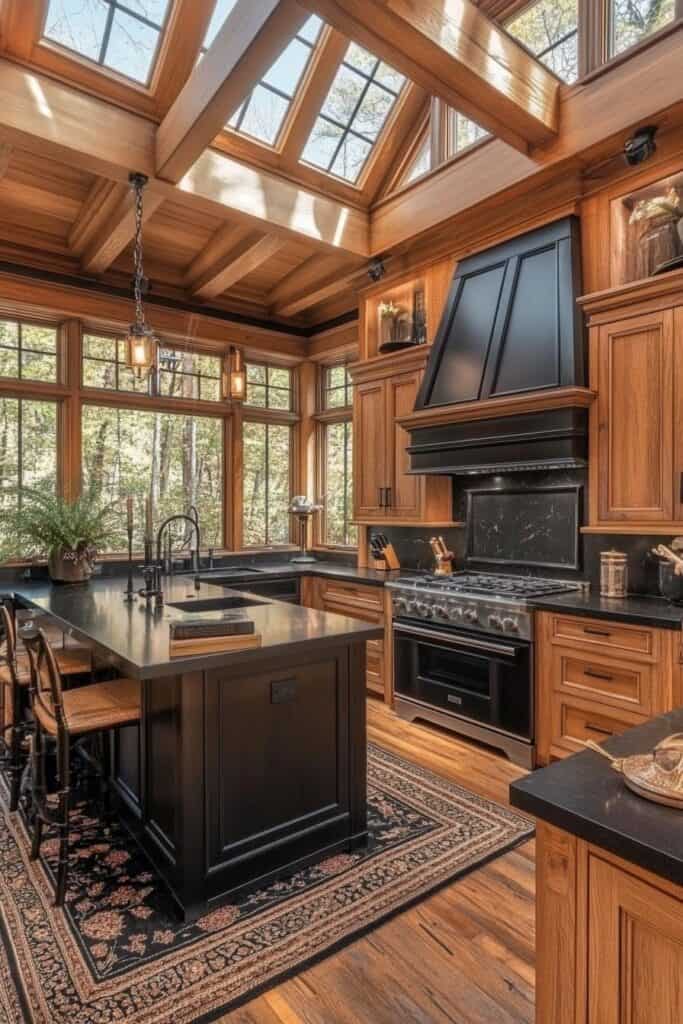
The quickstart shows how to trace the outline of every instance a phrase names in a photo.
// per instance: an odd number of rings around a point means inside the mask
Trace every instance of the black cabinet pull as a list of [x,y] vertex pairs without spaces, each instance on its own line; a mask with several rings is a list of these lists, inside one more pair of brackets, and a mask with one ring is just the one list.
[[379,509],[384,507],[383,502],[383,498],[384,488],[380,487],[378,489],[378,505]]
[[614,736],[614,731],[606,729],[594,723],[586,722],[586,728],[588,729],[606,736]]
[[584,669],[584,675],[589,677],[607,681],[613,681],[614,677],[613,675],[606,673],[602,673],[594,670],[588,669]]
[[391,507],[391,500],[392,488],[390,487],[385,488],[386,494],[386,504],[385,506],[387,509]]
[[611,636],[611,632],[594,628],[588,627],[584,627],[584,632],[588,634],[608,638]]
[[680,489],[679,491],[680,501],[682,505],[683,503],[683,470],[680,474],[680,481],[679,485]]

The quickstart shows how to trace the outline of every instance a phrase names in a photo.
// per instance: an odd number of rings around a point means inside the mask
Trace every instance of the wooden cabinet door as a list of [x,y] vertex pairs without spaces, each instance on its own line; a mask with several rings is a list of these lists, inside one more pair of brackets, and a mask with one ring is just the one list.
[[683,1019],[683,901],[596,857],[591,857],[589,871],[589,934],[588,1024],[679,1024]]
[[387,459],[388,429],[386,419],[386,381],[380,380],[358,384],[355,389],[354,404],[354,433],[353,456],[354,482],[354,512],[357,519],[370,519],[379,520],[384,513],[384,506],[388,487],[390,486]]
[[389,479],[390,494],[389,498],[388,521],[405,520],[420,521],[422,509],[421,499],[424,477],[407,475],[411,461],[406,449],[410,442],[409,434],[405,429],[396,423],[396,419],[406,416],[413,412],[415,401],[421,378],[421,372],[417,371],[398,375],[389,379],[386,385],[386,420],[389,432],[388,442],[389,446],[388,455]]
[[683,306],[674,310],[674,408],[674,497],[675,519],[678,523],[683,522]]
[[674,395],[673,372],[673,311],[666,310],[640,317],[634,317],[600,327],[598,347],[598,496],[600,520],[641,523],[670,522],[674,518],[673,443]]

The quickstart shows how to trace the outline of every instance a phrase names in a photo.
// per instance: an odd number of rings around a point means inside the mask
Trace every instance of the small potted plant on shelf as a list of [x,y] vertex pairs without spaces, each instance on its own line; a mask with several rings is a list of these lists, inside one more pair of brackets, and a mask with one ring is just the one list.
[[62,583],[81,583],[90,580],[98,549],[110,534],[114,509],[112,505],[104,505],[98,492],[88,492],[72,502],[50,492],[32,488],[22,488],[17,494],[20,499],[15,510],[6,513],[5,532],[9,539],[0,555],[4,560],[17,557],[18,551],[23,556],[47,556],[48,571],[52,581]]

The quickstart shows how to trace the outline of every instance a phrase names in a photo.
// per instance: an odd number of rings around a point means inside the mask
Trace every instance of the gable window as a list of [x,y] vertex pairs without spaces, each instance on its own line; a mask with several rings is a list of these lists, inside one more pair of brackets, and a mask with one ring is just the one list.
[[351,43],[341,64],[303,152],[302,161],[353,184],[357,181],[372,151],[405,83],[404,76],[355,43]]
[[578,0],[538,0],[505,24],[506,31],[518,40],[561,79],[568,83],[574,82],[578,77]]
[[452,108],[448,108],[447,113],[446,142],[446,158],[449,159],[481,140],[488,137],[489,133],[478,124],[458,111]]
[[611,0],[610,35],[610,55],[617,55],[663,27],[676,18],[676,0]]
[[57,332],[55,328],[14,321],[0,320],[0,377],[51,382],[57,382]]
[[66,48],[100,65],[145,85],[149,82],[155,63],[171,0],[50,0],[45,25],[44,38]]

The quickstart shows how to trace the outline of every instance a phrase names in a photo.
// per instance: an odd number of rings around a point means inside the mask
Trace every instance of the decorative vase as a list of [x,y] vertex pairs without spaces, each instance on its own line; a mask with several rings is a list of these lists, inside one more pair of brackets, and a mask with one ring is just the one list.
[[92,548],[81,548],[76,550],[69,548],[60,548],[50,554],[48,558],[48,571],[52,581],[58,583],[87,583],[93,572],[93,562],[95,554]]
[[638,251],[637,258],[638,278],[644,278],[649,276],[661,265],[667,263],[679,255],[681,243],[678,220],[669,214],[664,213],[658,216],[653,216],[642,222],[643,226],[638,241]]

